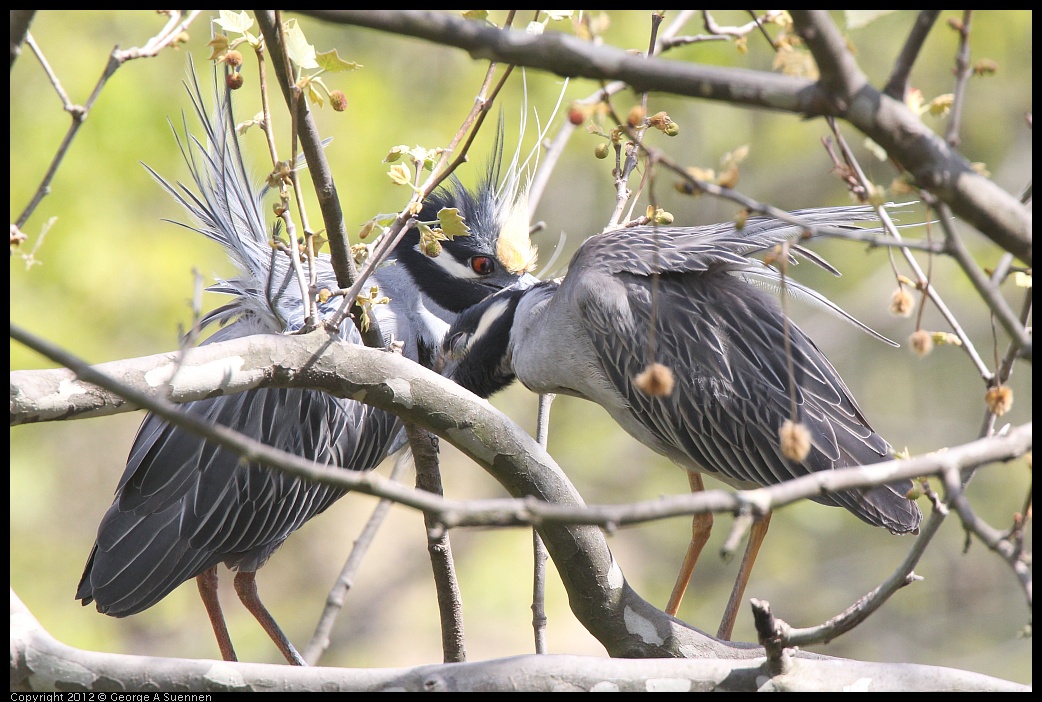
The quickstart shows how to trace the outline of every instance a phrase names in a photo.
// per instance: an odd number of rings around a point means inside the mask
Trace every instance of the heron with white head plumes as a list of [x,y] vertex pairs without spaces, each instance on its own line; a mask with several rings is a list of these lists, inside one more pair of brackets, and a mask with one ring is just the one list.
[[[310,482],[251,462],[151,413],[141,422],[113,503],[103,517],[75,597],[110,616],[123,617],[149,609],[186,580],[196,579],[224,659],[236,657],[217,597],[217,566],[222,563],[236,571],[235,590],[290,663],[304,665],[304,661],[258,598],[254,574],[293,532],[345,494],[345,489]],[[457,208],[470,233],[442,242],[436,257],[423,250],[416,227],[405,235],[369,281],[388,302],[371,306],[387,344],[400,342],[404,356],[429,366],[455,315],[494,292],[528,277],[536,254],[528,238],[527,210],[516,173],[500,174],[502,135],[500,131],[497,154],[477,192],[468,192],[457,180],[427,199],[416,219],[432,222],[443,208]],[[181,145],[194,185],[173,184],[153,172],[160,184],[185,207],[195,223],[182,225],[221,245],[239,271],[238,277],[219,281],[210,289],[231,296],[231,301],[205,316],[202,323],[221,326],[204,344],[256,334],[290,334],[303,328],[308,310],[287,254],[274,250],[262,200],[266,190],[253,188],[243,162],[228,94],[218,95],[213,116],[208,113],[195,77],[189,91],[206,138],[189,137]],[[184,412],[321,465],[356,471],[369,471],[406,442],[398,417],[356,401],[312,390],[256,389],[183,404]],[[316,257],[317,288],[339,288],[328,254]],[[342,341],[361,345],[361,336],[349,319],[338,328]],[[323,319],[333,316],[341,302],[335,297],[317,303]]]

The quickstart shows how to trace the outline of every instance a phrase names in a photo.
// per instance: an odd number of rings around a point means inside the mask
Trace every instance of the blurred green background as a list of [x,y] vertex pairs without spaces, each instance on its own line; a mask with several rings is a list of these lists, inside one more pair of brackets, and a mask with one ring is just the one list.
[[[11,319],[95,363],[171,350],[178,344],[178,329],[191,323],[192,268],[207,280],[233,272],[218,247],[163,219],[183,220],[184,214],[143,169],[142,161],[172,180],[188,177],[166,119],[195,121],[182,83],[191,52],[208,96],[210,84],[207,20],[198,20],[182,48],[126,64],[110,80],[61,166],[50,193],[25,227],[31,249],[47,219],[56,218],[29,269],[19,254],[11,258]],[[217,657],[217,649],[194,585],[186,584],[145,613],[116,621],[72,599],[100,518],[109,505],[141,414],[11,428],[11,585],[48,630],[67,644],[91,649],[163,656]],[[487,65],[461,51],[377,32],[300,21],[312,44],[364,65],[359,71],[326,78],[349,99],[346,113],[315,112],[321,133],[335,137],[328,149],[350,232],[377,213],[398,211],[409,194],[389,181],[382,158],[393,145],[445,146],[470,108]],[[1031,643],[1021,635],[1032,616],[1010,571],[979,542],[963,552],[964,534],[950,518],[915,572],[923,576],[852,633],[816,650],[837,656],[951,666],[1030,683]],[[876,426],[895,446],[919,453],[972,440],[981,428],[984,386],[963,350],[943,346],[924,359],[885,346],[828,316],[796,306],[791,313],[833,361]],[[746,595],[769,600],[777,614],[797,627],[819,623],[846,608],[895,569],[911,544],[837,510],[806,503],[776,513]],[[684,164],[716,168],[723,153],[750,143],[738,189],[783,209],[846,204],[849,198],[819,141],[829,133],[822,121],[653,94],[648,111],[666,110],[681,127],[674,140],[653,132],[651,141]],[[441,661],[438,619],[420,513],[396,506],[353,585],[324,665],[395,667]],[[998,184],[1018,195],[1031,178],[1031,12],[976,12],[972,27],[972,58],[997,61],[997,74],[969,81],[960,148],[969,160],[984,162]],[[474,660],[532,652],[530,531],[473,529],[451,532],[462,592],[469,657]],[[631,440],[597,406],[561,397],[554,405],[550,450],[589,503],[615,503],[687,491],[684,472]],[[304,646],[339,570],[375,500],[350,494],[291,538],[258,575],[261,594],[294,643]],[[85,103],[114,46],[140,46],[165,20],[150,12],[39,12],[31,30],[74,103]],[[577,129],[534,216],[548,225],[536,238],[544,262],[566,233],[555,275],[577,245],[604,225],[614,200],[609,162],[592,158],[599,140]],[[11,72],[11,220],[17,218],[38,185],[70,121],[28,48]],[[884,334],[903,342],[914,329],[914,320],[891,317],[886,308],[895,283],[884,251],[827,240],[814,247],[845,273],[839,280],[803,265],[795,274]],[[632,586],[652,603],[664,606],[690,533],[688,519],[617,530],[608,542]],[[738,566],[715,557],[732,519],[718,514],[717,527],[679,616],[702,629],[714,632]],[[1003,528],[1022,507],[1031,479],[1025,461],[983,470],[968,491],[982,517]],[[916,15],[904,10],[848,32],[860,63],[876,87],[883,83]],[[989,314],[953,262],[933,261],[934,282],[986,360],[996,354]],[[956,35],[941,20],[929,37],[911,80],[928,98],[952,91]],[[602,648],[574,619],[552,566],[548,596],[550,652],[604,655]],[[769,71],[773,55],[754,33],[744,55],[728,42],[700,43],[670,52],[669,59]],[[241,660],[281,662],[281,656],[235,597],[225,570],[222,597]],[[496,482],[443,442],[445,491],[452,498],[505,496]],[[681,225],[733,219],[730,203],[682,197],[660,176],[655,196]],[[613,12],[604,40],[617,48],[646,49],[649,12]],[[564,81],[531,70],[527,75],[529,114],[547,121]],[[521,387],[496,396],[493,402],[533,432],[536,398]],[[1031,418],[1031,366],[1020,363],[1012,380],[1016,404],[1004,420],[1017,425]],[[523,108],[521,72],[516,70],[500,101],[511,148]],[[479,137],[459,176],[469,185],[482,173],[493,143],[493,120]],[[869,156],[858,133],[845,131],[874,180],[889,184],[893,168]],[[247,87],[236,97],[239,120],[257,112],[255,65],[247,55]],[[48,368],[48,362],[12,342],[11,369]],[[976,232],[964,231],[982,265],[993,266],[1000,254]],[[258,180],[267,171],[259,131],[246,136]],[[579,79],[566,85],[566,101],[590,96],[598,85]],[[755,639],[750,615],[741,612],[734,638]],[[948,330],[933,308],[926,309],[924,328]],[[719,23],[744,24],[743,13],[720,12]],[[614,104],[624,115],[636,98],[623,92]],[[910,206],[901,221],[922,219],[923,209]],[[927,117],[930,125],[943,134],[944,120]],[[206,296],[205,310],[220,304],[220,297]],[[1019,310],[1021,290],[1006,291]],[[697,19],[683,33],[704,31]]]

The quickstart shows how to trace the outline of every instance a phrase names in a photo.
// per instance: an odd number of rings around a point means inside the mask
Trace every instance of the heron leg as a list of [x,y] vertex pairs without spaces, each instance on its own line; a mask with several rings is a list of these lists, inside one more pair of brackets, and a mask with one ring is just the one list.
[[[676,615],[692,576],[693,571],[702,549],[709,539],[713,523],[713,514],[708,512],[694,515],[692,519],[692,538],[665,611],[672,616]],[[701,474],[688,471],[690,488],[692,493],[703,491],[704,487]]]
[[256,585],[254,571],[239,571],[236,575],[234,581],[235,590],[243,604],[254,616],[289,662],[294,665],[304,666],[308,665],[293,646],[260,600]]
[[217,567],[215,566],[196,576],[196,580],[200,595],[210,620],[223,659],[227,661],[237,661],[237,659],[230,637],[219,601],[217,592],[218,580]]
[[742,560],[736,580],[716,637],[723,640],[730,640],[733,629],[742,600],[758,551],[767,532],[772,512],[768,512],[764,517],[752,525],[746,550]]

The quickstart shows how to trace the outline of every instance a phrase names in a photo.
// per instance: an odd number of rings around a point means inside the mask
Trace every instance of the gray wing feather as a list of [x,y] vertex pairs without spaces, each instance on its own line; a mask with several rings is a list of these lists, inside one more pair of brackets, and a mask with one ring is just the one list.
[[[241,462],[238,456],[178,428],[151,414],[141,426],[115,500],[99,528],[98,542],[76,597],[97,600],[100,609],[115,616],[125,616],[148,608],[184,581],[221,562],[245,570],[256,570],[295,529],[339,499],[347,490],[305,481],[257,464]],[[186,404],[183,410],[212,422],[234,428],[253,438],[322,465],[341,466],[364,471],[374,467],[400,442],[398,418],[380,410],[313,391],[286,389],[263,389]]]
[[844,310],[820,293],[795,281],[790,277],[785,278],[783,288],[782,277],[778,271],[763,265],[760,269],[749,268],[732,274],[749,284],[761,287],[767,291],[776,295],[782,292],[792,298],[829,313],[837,318],[847,322],[880,341],[896,348],[900,346],[898,343],[879,333]]
[[[181,583],[221,562],[241,570],[256,570],[292,532],[344,494],[345,490],[304,481],[257,464],[241,462],[238,456],[149,413],[139,429],[113,503],[104,518],[75,597],[85,604],[96,600],[99,611],[122,617],[149,608]],[[218,93],[215,114],[211,119],[204,107],[197,80],[189,90],[207,140],[179,141],[198,193],[179,183],[176,187],[149,169],[162,186],[189,211],[198,224],[187,227],[221,244],[242,274],[213,286],[213,290],[231,295],[233,301],[209,314],[204,321],[225,324],[206,343],[262,332],[287,332],[301,327],[305,309],[285,255],[272,252],[261,208],[262,190],[254,196],[239,151],[230,107]],[[185,404],[183,410],[207,421],[232,428],[251,438],[319,464],[366,471],[403,444],[398,418],[363,404],[310,390],[259,389]],[[327,256],[319,259],[319,286],[335,287],[335,279]],[[348,342],[361,343],[353,324],[346,320],[340,334]],[[334,297],[322,310],[326,314],[338,304]]]
[[[796,242],[806,233],[806,228],[771,218],[755,217],[749,219],[741,230],[731,222],[696,227],[641,227],[616,230],[592,237],[578,251],[570,267],[588,275],[595,272],[606,274],[627,273],[646,276],[656,273],[705,273],[711,271],[726,270],[750,283],[775,291],[781,289],[781,274],[775,269],[749,257],[785,242]],[[793,211],[792,215],[814,227],[857,228],[852,222],[877,220],[872,207],[848,206]],[[787,292],[796,299],[809,303],[851,324],[879,340],[896,347],[897,343],[878,333],[823,296],[788,277],[786,281]],[[789,260],[795,263],[797,253],[837,276],[838,271],[817,255],[799,246],[794,246]]]
[[[733,484],[768,485],[815,471],[877,462],[887,459],[890,446],[870,427],[838,373],[801,329],[790,323],[799,420],[811,431],[813,450],[805,460],[796,464],[780,454],[777,431],[790,414],[789,376],[784,357],[781,311],[773,298],[722,270],[700,274],[709,267],[692,260],[682,267],[685,273],[671,271],[659,276],[652,322],[651,277],[626,273],[592,275],[589,269],[570,286],[567,275],[560,294],[570,295],[604,373],[628,403],[634,416],[675,459],[681,453],[694,465]],[[818,497],[816,501],[845,507],[865,521],[900,533],[918,527],[918,509],[903,496],[912,486],[909,481],[868,491],[854,491]],[[634,379],[649,363],[649,331],[653,323],[655,331],[655,360],[675,370],[675,388],[669,397],[652,398],[635,387]],[[602,254],[615,257],[612,267],[631,269],[630,254],[642,247],[626,247]],[[714,260],[729,262],[738,253],[718,250]],[[617,315],[618,300],[627,300],[629,314]]]
[[[287,255],[271,248],[272,233],[267,230],[263,202],[269,188],[252,186],[235,133],[233,113],[225,95],[215,89],[215,108],[211,114],[205,107],[200,86],[193,72],[188,92],[205,135],[205,142],[193,136],[182,137],[174,130],[181,152],[189,168],[194,186],[190,188],[181,182],[171,183],[147,165],[145,167],[162,187],[190,213],[195,224],[172,221],[220,244],[241,273],[238,277],[218,282],[209,290],[232,295],[234,300],[203,317],[204,325],[216,322],[222,324],[238,319],[242,325],[238,335],[257,333],[279,333],[298,329],[303,325],[305,308]],[[319,286],[336,289],[336,280],[328,254],[316,257]]]
[[[754,263],[748,256],[771,248],[786,241],[795,242],[805,234],[806,228],[771,218],[751,217],[740,230],[731,222],[695,227],[639,227],[615,230],[591,237],[581,247],[570,267],[596,268],[607,273],[626,272],[641,275],[656,273],[704,272],[721,267],[747,268]],[[814,227],[830,227],[853,228],[852,222],[876,220],[875,212],[870,207],[848,206],[793,211],[792,215]],[[836,270],[822,261],[824,267],[832,273]],[[818,262],[817,256],[810,259]]]

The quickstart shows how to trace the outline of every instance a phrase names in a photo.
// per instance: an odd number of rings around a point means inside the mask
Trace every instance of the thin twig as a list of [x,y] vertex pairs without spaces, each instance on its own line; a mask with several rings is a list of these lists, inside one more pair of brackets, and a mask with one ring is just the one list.
[[[901,253],[917,278],[917,282],[950,326],[982,378],[990,381],[992,373],[980,356],[970,338],[942,298],[929,278],[911,252],[901,247]],[[829,119],[834,134],[848,164],[866,189],[870,189],[872,185],[834,121]],[[892,238],[904,241],[898,229],[893,223],[885,208],[877,205],[875,208],[883,225]]]
[[783,645],[787,647],[803,646],[830,641],[854,628],[882,606],[895,592],[912,583],[922,579],[914,573],[914,568],[944,521],[946,514],[941,510],[934,510],[921,528],[919,534],[905,558],[895,571],[878,586],[861,598],[842,613],[817,626],[804,628],[790,628],[782,637]]
[[[455,134],[428,178],[416,191],[409,203],[398,215],[392,225],[385,233],[358,275],[358,279],[350,286],[345,296],[345,302],[332,319],[332,324],[337,325],[346,317],[349,305],[356,297],[373,270],[385,260],[387,256],[405,235],[414,219],[414,208],[427,197],[466,160],[467,153],[488,112],[514,67],[508,65],[503,75],[486,97],[498,64],[491,62],[473,107]],[[454,153],[456,158],[448,164],[449,156]]]
[[[111,53],[102,74],[87,101],[81,106],[71,104],[60,85],[54,73],[49,70],[41,52],[36,52],[56,89],[62,98],[66,111],[70,113],[72,121],[47,170],[30,201],[15,221],[15,225],[20,231],[44,197],[51,192],[50,186],[63,160],[79,130],[100,95],[102,90],[114,73],[126,62],[133,59],[153,56],[176,39],[198,15],[202,11],[191,11],[183,20],[180,11],[173,11],[166,26],[142,47],[123,50],[115,47]],[[30,45],[35,47],[35,41]]]
[[[120,409],[143,408],[241,456],[246,461],[260,463],[304,479],[393,500],[429,514],[444,528],[459,526],[519,526],[553,522],[614,527],[706,512],[738,512],[751,506],[764,513],[809,497],[940,473],[953,465],[965,470],[997,461],[1010,461],[1031,449],[1031,422],[1016,427],[1004,435],[982,439],[936,453],[911,458],[814,473],[768,487],[735,492],[717,490],[616,505],[560,505],[529,498],[468,501],[447,500],[423,491],[411,490],[371,472],[361,473],[322,466],[247,438],[235,431],[189,416],[160,395],[166,392],[152,381],[147,392],[117,380],[61,348],[12,324],[9,335],[15,340],[73,371],[82,381],[127,399]],[[256,367],[245,373],[252,381],[235,389],[276,386],[291,388],[296,377],[298,387],[315,387],[318,380],[306,374],[326,353],[342,375],[319,374],[328,391],[351,397],[372,386],[351,384],[350,368],[364,356],[368,361],[394,359],[393,354],[330,340],[322,331],[300,336],[257,336],[216,343],[186,352],[184,365],[196,367],[196,359],[212,359],[223,351],[240,355],[252,345],[262,344],[264,357],[291,358],[296,349],[312,360],[296,374],[280,364],[278,372],[258,373]],[[419,413],[413,393],[364,393],[364,400],[381,409],[425,419],[476,460],[491,455],[509,463],[519,450],[516,443],[488,446],[450,422],[444,411],[446,398],[470,394],[432,372],[410,363],[410,370],[441,390],[426,412]],[[18,423],[19,410],[13,403],[32,404],[25,394],[31,388],[19,380],[55,373],[51,371],[12,372],[12,426]],[[522,442],[528,469],[544,461],[548,470],[556,464],[519,428],[509,440]],[[509,425],[509,421],[495,410],[475,402],[474,417]],[[215,368],[220,387],[236,386],[237,371],[223,364]],[[170,363],[169,353],[153,357],[153,371]],[[76,386],[65,378],[61,393],[68,398]],[[202,397],[208,394],[197,378],[193,386]],[[138,366],[134,375],[143,379],[147,366]],[[398,376],[408,371],[399,365],[393,365]],[[199,398],[182,394],[181,401]],[[407,382],[403,375],[394,382]]]
[[[974,535],[991,550],[998,554],[1013,572],[1021,588],[1024,592],[1028,609],[1032,608],[1032,582],[1031,555],[1024,551],[1023,544],[1020,540],[1012,541],[1009,537],[1019,534],[1023,525],[1015,525],[1013,529],[1003,532],[991,526],[976,515],[963,491],[963,482],[959,471],[951,470],[944,473],[946,489],[950,495],[949,502],[959,515],[963,528]],[[1026,517],[1028,509],[1020,514],[1021,521]]]
[[[309,270],[305,294],[301,299],[306,301],[306,315],[305,324],[310,327],[317,324],[319,319],[317,288],[318,271],[313,231],[308,220],[303,190],[300,184],[298,158],[299,125],[302,119],[307,119],[308,109],[302,91],[297,84],[298,75],[291,75],[292,67],[287,53],[283,51],[286,75],[294,78],[290,90],[291,140],[289,179],[303,233],[304,246]],[[292,228],[291,210],[287,207],[282,210],[281,215],[287,225],[287,234],[294,251],[294,260],[300,259],[296,252],[299,240]],[[277,33],[282,47],[287,45],[286,27],[281,10],[275,10]],[[373,323],[373,315],[369,315],[367,327]]]
[[[293,109],[296,104],[292,97],[294,85],[287,57],[280,37],[279,24],[273,11],[255,11],[255,17],[260,28],[288,109],[296,124],[295,130],[306,159],[322,215],[323,222],[329,242],[331,262],[339,285],[343,288],[356,286],[360,288],[365,279],[356,269],[351,253],[339,195],[313,118],[304,101],[300,102],[300,115]],[[331,322],[337,329],[350,312],[365,344],[374,347],[383,347],[383,336],[374,315],[369,315],[368,325],[363,322],[363,310],[357,302],[357,294],[347,299],[347,311]]]
[[[995,382],[1005,384],[1011,375],[1015,362],[1020,356],[1020,347],[1011,340],[1002,361],[996,367]],[[1027,288],[1024,292],[1024,299],[1022,303],[1019,320],[1025,328],[1031,316],[1033,299],[1032,288]],[[992,435],[997,416],[989,407],[985,412],[982,427],[979,434],[980,437]],[[992,282],[996,283],[1000,276],[996,274],[992,276]]]
[[[563,120],[558,132],[547,149],[532,179],[529,191],[529,201],[530,211],[534,211],[544,191],[551,174],[576,126],[569,120]],[[685,10],[678,13],[677,17],[670,22],[666,28],[658,33],[658,41],[651,53],[657,55],[677,46],[682,45],[686,42],[673,43],[672,40],[695,11]],[[615,81],[602,86],[593,93],[585,98],[574,100],[573,104],[578,106],[593,105],[606,100],[629,87],[624,81]],[[722,35],[712,38],[717,39],[727,39]]]
[[940,14],[941,10],[919,10],[915,22],[895,62],[894,66],[882,92],[896,100],[904,101],[907,90],[910,73],[928,35]]
[[[547,551],[537,530],[533,528],[533,550],[534,558],[533,591],[533,603],[532,603],[535,650],[537,654],[548,654],[547,639],[547,618],[545,604],[546,564],[548,557]],[[555,394],[540,394],[539,399],[536,441],[545,449],[548,443],[550,408],[555,397]]]
[[962,113],[966,99],[966,89],[971,76],[969,36],[973,10],[964,10],[962,19],[957,28],[959,36],[959,45],[955,61],[953,72],[956,78],[953,98],[945,135],[946,142],[953,147],[958,147],[961,142],[960,132],[962,121]]
[[[424,512],[428,552],[431,562],[440,614],[444,663],[466,661],[466,655],[461,596],[454,566],[449,535],[434,515]],[[444,494],[440,472],[438,439],[429,431],[410,422],[405,422],[405,429],[416,467],[416,488],[440,496]]]
[[935,200],[930,196],[929,203],[937,209],[940,224],[945,235],[947,250],[958,263],[980,296],[1023,355],[1028,358],[1031,354],[1032,340],[1022,323],[998,290],[973,260],[969,252],[951,224],[951,213],[945,204]]

